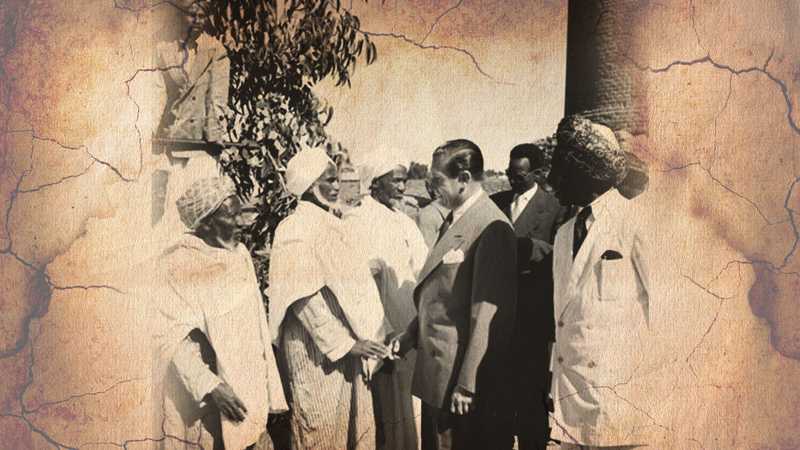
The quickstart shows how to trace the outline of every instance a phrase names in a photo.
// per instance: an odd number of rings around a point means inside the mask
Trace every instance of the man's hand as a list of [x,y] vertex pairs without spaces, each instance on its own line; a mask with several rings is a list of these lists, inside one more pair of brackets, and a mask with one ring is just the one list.
[[374,374],[380,369],[382,364],[382,360],[378,360],[365,358],[361,357],[362,369],[362,374],[366,381],[369,382],[371,381]]
[[451,407],[450,409],[451,413],[458,415],[465,415],[471,412],[474,398],[474,394],[467,391],[459,386],[456,386],[451,398]]
[[388,347],[380,343],[369,340],[359,340],[354,344],[349,353],[352,355],[365,358],[380,359],[391,356],[391,353]]
[[247,412],[246,408],[242,401],[237,397],[233,390],[228,384],[223,382],[221,383],[212,391],[208,395],[210,402],[216,406],[225,417],[234,422],[240,422],[244,420]]
[[407,332],[403,332],[391,338],[387,345],[391,353],[389,359],[393,360],[402,358],[409,351],[413,348],[414,344],[412,335]]
[[530,262],[539,262],[543,260],[547,255],[551,254],[553,250],[553,246],[545,241],[537,239],[531,238],[530,240],[532,244],[531,255]]

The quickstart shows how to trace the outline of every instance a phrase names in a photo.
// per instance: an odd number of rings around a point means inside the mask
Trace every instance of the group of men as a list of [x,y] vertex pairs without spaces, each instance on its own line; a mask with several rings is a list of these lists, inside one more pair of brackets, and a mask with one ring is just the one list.
[[[649,322],[651,292],[647,268],[647,249],[630,215],[630,202],[616,191],[628,171],[628,159],[611,129],[580,116],[568,116],[560,122],[551,162],[535,143],[512,148],[507,173],[512,190],[490,196],[483,190],[484,160],[480,147],[466,139],[448,141],[433,151],[428,184],[435,200],[420,211],[416,222],[399,210],[405,174],[399,154],[363,161],[361,174],[370,190],[357,207],[340,214],[338,168],[322,148],[304,148],[288,162],[285,173],[286,189],[298,199],[297,207],[276,229],[270,255],[268,317],[262,305],[250,256],[235,236],[238,201],[230,184],[221,178],[198,180],[178,201],[179,215],[191,232],[163,255],[165,283],[174,295],[159,310],[169,323],[158,354],[164,382],[162,429],[179,442],[207,442],[207,448],[270,447],[264,430],[268,412],[291,411],[292,446],[296,449],[417,449],[419,435],[423,449],[481,449],[512,448],[516,434],[519,449],[544,449],[553,438],[564,448],[629,448],[648,444],[635,430],[642,427],[612,387],[630,378],[640,362]],[[421,409],[421,430],[417,430],[417,409]]]

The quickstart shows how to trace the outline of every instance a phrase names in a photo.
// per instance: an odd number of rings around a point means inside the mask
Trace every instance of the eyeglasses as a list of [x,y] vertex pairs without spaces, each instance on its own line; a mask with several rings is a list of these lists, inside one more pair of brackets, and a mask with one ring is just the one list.
[[522,177],[526,177],[532,174],[539,176],[547,173],[547,169],[542,167],[534,170],[528,171],[514,171],[508,167],[505,171],[505,173],[509,178],[516,176]]

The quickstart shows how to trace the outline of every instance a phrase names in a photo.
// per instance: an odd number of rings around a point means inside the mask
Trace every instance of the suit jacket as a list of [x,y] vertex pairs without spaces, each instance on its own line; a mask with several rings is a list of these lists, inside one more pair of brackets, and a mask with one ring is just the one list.
[[189,65],[184,62],[186,54],[178,48],[177,42],[167,42],[159,44],[156,48],[156,67],[163,68],[163,87],[166,91],[166,103],[158,131],[159,136],[181,139],[214,140],[223,140],[227,133],[224,117],[226,113],[228,101],[230,63],[225,48],[220,42],[206,34],[202,34],[197,40],[197,51]]
[[594,220],[579,251],[573,261],[573,234],[575,219],[568,221],[557,233],[554,250],[556,342],[553,351],[553,381],[552,394],[555,404],[554,425],[555,438],[590,446],[617,446],[649,443],[642,433],[655,429],[644,411],[634,406],[652,399],[636,399],[637,368],[644,360],[651,335],[649,330],[651,289],[648,265],[651,260],[636,224],[631,202],[612,189],[591,204]]
[[[552,244],[558,227],[565,222],[568,217],[569,208],[562,206],[554,196],[539,187],[534,195],[518,218],[513,223],[515,234],[519,237],[536,239]],[[502,191],[492,195],[491,198],[507,217],[511,218],[511,207],[514,197],[514,191]],[[524,266],[533,267],[529,262],[531,253],[530,242],[524,245],[521,240],[520,255],[520,263],[524,271]],[[529,257],[523,259],[524,255]]]
[[[513,225],[515,234],[518,238],[518,265],[520,270],[518,304],[518,335],[515,342],[523,351],[534,350],[532,344],[545,349],[553,339],[552,274],[552,253],[531,260],[533,249],[531,238],[552,245],[558,227],[565,222],[570,208],[562,206],[554,196],[539,187]],[[511,207],[514,197],[514,191],[504,191],[491,195],[492,199],[507,217],[511,218]],[[547,365],[546,359],[543,364]]]
[[418,352],[413,384],[413,393],[431,406],[449,409],[451,395],[456,384],[474,393],[479,410],[487,412],[503,407],[495,402],[507,402],[509,349],[517,296],[516,243],[512,228],[508,220],[484,192],[479,198],[448,230],[431,251],[421,272],[414,296],[419,314],[409,328],[409,332],[416,336]]
[[428,247],[432,248],[435,244],[438,237],[439,231],[442,224],[449,213],[449,210],[443,206],[439,200],[435,200],[420,210],[417,220],[418,226]]

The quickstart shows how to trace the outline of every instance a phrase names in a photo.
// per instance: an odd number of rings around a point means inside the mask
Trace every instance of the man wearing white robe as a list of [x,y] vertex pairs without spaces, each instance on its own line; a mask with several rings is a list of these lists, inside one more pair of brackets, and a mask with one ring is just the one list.
[[252,260],[247,248],[236,239],[235,227],[240,205],[230,180],[219,178],[197,180],[178,201],[180,217],[191,231],[163,253],[159,260],[160,290],[155,290],[155,308],[162,325],[156,338],[157,350],[154,390],[158,407],[154,429],[165,436],[163,448],[194,448],[193,441],[205,448],[245,449],[258,443],[259,448],[271,448],[265,432],[268,413],[285,411],[287,407],[271,343],[271,335]]
[[374,448],[375,438],[372,398],[367,384],[379,361],[392,354],[383,343],[391,328],[385,318],[380,299],[366,260],[348,243],[340,220],[332,207],[339,195],[337,168],[321,148],[303,149],[286,166],[286,188],[299,198],[297,209],[277,226],[270,256],[269,289],[270,321],[274,340],[279,347],[284,367],[284,377],[290,396],[293,449],[300,450],[310,449],[353,450]]
[[[413,220],[395,206],[404,194],[396,185],[396,173],[402,174],[406,169],[392,160],[392,153],[375,154],[362,165],[362,182],[370,187],[370,194],[363,198],[360,206],[347,212],[345,219],[349,237],[369,259],[371,269],[375,278],[387,318],[395,330],[405,330],[416,315],[413,294],[418,274],[427,259],[428,248],[421,233]],[[373,395],[377,429],[377,448],[389,450],[417,450],[417,432],[415,424],[420,408],[415,411],[411,390],[415,357],[411,353],[403,359],[389,362],[374,376]]]

